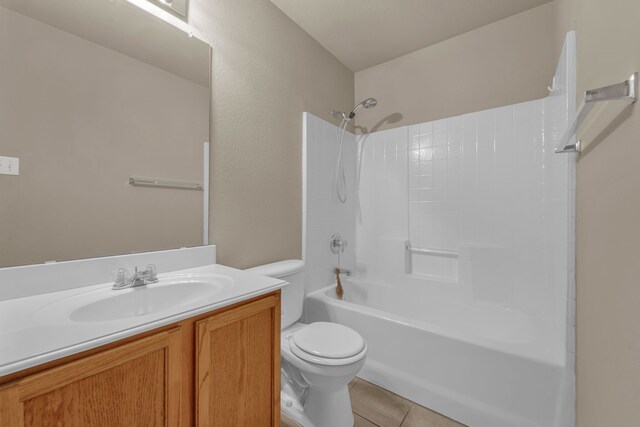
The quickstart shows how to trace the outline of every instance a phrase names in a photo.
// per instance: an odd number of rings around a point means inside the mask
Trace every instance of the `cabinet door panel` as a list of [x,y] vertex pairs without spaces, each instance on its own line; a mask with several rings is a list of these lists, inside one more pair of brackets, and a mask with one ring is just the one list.
[[280,367],[279,359],[280,319],[280,302],[279,295],[268,297],[198,322],[197,327],[197,422],[198,426],[233,427],[242,427],[279,426],[279,399],[280,387],[279,383]]
[[[8,409],[0,414],[0,425],[33,426],[159,426],[178,425],[181,372],[181,334],[179,329],[173,329],[127,344],[21,379],[0,389],[0,408]],[[14,417],[10,425],[4,415]]]

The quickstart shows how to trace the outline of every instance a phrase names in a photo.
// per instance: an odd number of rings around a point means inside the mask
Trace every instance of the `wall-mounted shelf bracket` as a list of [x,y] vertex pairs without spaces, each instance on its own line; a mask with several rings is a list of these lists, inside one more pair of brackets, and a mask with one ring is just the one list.
[[175,189],[197,190],[199,191],[203,191],[203,186],[200,182],[185,181],[181,180],[160,178],[142,177],[129,177],[129,184],[134,186],[155,187]]

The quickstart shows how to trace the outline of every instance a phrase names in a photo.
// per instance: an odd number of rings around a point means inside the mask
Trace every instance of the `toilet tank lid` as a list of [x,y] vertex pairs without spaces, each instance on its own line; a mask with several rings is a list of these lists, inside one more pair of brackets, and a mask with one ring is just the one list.
[[285,277],[303,270],[305,264],[303,260],[290,259],[254,267],[244,270],[246,271],[265,276],[275,278],[280,278]]

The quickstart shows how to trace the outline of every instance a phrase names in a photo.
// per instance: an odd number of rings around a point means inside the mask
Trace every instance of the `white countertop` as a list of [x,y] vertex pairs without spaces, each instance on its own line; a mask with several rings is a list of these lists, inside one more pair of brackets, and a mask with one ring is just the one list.
[[144,287],[120,290],[111,290],[112,283],[107,283],[0,301],[0,377],[18,371],[90,349],[210,311],[277,290],[287,285],[285,281],[269,278],[229,267],[214,264],[206,266],[176,271],[159,275],[159,283],[146,286],[173,286],[165,284],[172,278],[182,275],[189,277],[218,277],[223,285],[212,295],[152,313],[114,320],[96,321],[91,322],[71,320],[71,312],[107,296],[130,295],[135,298],[136,292],[144,291]]

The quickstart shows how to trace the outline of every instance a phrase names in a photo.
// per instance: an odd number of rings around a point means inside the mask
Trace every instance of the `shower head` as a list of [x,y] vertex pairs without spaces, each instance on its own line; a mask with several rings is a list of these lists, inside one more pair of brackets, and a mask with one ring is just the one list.
[[362,102],[363,106],[367,109],[375,107],[377,104],[377,100],[374,98],[368,98]]
[[368,98],[363,101],[355,106],[353,110],[349,113],[338,111],[332,110],[331,112],[332,116],[337,116],[342,117],[343,120],[348,122],[354,118],[359,108],[363,107],[369,109],[375,107],[377,104],[377,100],[374,98]]
[[377,100],[374,98],[367,98],[356,106],[348,116],[349,119],[353,119],[355,116],[357,111],[360,107],[364,107],[365,109],[369,109],[375,107],[377,104]]

